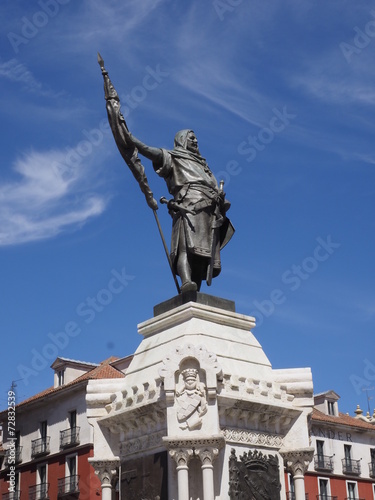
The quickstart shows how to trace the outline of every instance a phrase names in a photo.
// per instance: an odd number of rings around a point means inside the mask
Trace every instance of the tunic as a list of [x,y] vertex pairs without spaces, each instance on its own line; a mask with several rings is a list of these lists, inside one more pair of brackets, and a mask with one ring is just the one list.
[[[165,179],[169,192],[173,197],[177,207],[182,209],[171,212],[173,219],[171,249],[171,259],[177,274],[177,260],[179,249],[184,248],[195,259],[199,259],[202,272],[202,279],[206,279],[207,267],[211,259],[213,239],[216,239],[213,266],[213,276],[217,276],[221,271],[220,250],[229,240],[234,231],[223,210],[223,200],[219,193],[217,182],[203,157],[178,146],[171,150],[162,149],[163,157],[162,164],[154,164],[154,168],[157,174]],[[218,228],[218,237],[214,238],[214,228]]]

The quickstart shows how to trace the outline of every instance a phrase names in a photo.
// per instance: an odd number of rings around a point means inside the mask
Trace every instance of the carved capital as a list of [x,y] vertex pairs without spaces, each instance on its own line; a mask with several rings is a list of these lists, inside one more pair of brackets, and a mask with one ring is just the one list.
[[200,448],[195,448],[194,452],[195,456],[197,456],[201,459],[202,466],[211,466],[217,457],[219,453],[219,449],[218,448],[198,447]]
[[304,449],[296,450],[280,451],[281,456],[283,457],[286,468],[293,476],[304,475],[307,470],[309,465],[313,458],[314,454],[314,448],[306,448]]
[[95,473],[99,478],[102,486],[109,486],[112,484],[113,480],[117,475],[118,471],[118,467],[120,466],[120,460],[117,458],[110,460],[98,460],[94,458],[89,458],[88,461],[94,467]]
[[184,449],[180,448],[178,449],[170,449],[169,452],[170,456],[175,460],[177,467],[187,467],[190,460],[194,454],[194,452],[192,448],[188,449]]

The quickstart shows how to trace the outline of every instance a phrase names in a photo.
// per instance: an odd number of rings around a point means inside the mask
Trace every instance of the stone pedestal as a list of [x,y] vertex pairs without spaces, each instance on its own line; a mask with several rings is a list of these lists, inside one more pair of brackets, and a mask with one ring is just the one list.
[[[254,318],[235,313],[233,302],[200,295],[195,301],[179,299],[177,304],[172,300],[155,308],[155,317],[139,325],[138,332],[143,337],[124,378],[114,384],[112,392],[108,390],[109,381],[89,381],[88,414],[96,431],[94,437],[94,460],[100,460],[100,454],[119,454],[121,462],[121,482],[127,489],[127,498],[167,498],[171,500],[180,500],[200,498],[207,500],[235,498],[236,494],[262,486],[265,475],[274,474],[273,489],[265,493],[272,500],[285,497],[284,462],[285,453],[309,448],[308,419],[313,407],[311,373],[309,369],[273,370],[270,362],[251,331],[255,326]],[[236,467],[235,456],[239,456],[245,472]],[[241,473],[250,478],[246,485]],[[132,495],[136,484],[138,491]]]

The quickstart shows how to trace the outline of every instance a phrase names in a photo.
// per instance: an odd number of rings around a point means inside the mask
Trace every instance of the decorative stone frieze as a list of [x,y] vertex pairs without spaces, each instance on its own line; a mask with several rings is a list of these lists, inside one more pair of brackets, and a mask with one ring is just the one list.
[[164,437],[163,441],[165,445],[168,449],[183,448],[190,448],[194,449],[202,447],[211,447],[220,449],[225,445],[225,441],[224,436],[218,435],[216,436],[206,436],[190,438],[176,438]]
[[165,431],[161,431],[156,433],[143,436],[137,438],[124,441],[120,445],[120,452],[121,458],[126,458],[132,455],[137,454],[141,452],[146,450],[148,451],[158,449],[163,447],[163,438],[165,435]]
[[243,377],[236,375],[225,373],[223,377],[223,388],[222,395],[232,395],[238,398],[240,396],[245,398],[253,396],[257,398],[280,402],[292,402],[294,399],[294,395],[287,393],[286,386],[278,383],[256,379],[249,377]]
[[246,444],[254,446],[259,445],[278,449],[282,446],[283,442],[283,436],[276,434],[271,434],[253,431],[241,430],[233,428],[222,428],[222,434],[226,442],[234,443],[239,444]]
[[284,435],[288,432],[293,421],[301,414],[301,410],[288,407],[283,405],[261,404],[257,401],[242,400],[238,399],[234,400],[224,398],[220,395],[219,404],[219,412],[221,428],[228,428],[242,430],[249,430],[265,434],[280,435]]

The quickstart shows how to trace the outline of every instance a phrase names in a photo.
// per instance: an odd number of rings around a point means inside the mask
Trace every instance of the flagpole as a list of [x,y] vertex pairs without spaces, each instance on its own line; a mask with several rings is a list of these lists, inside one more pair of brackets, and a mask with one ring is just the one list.
[[166,255],[169,264],[178,293],[178,294],[182,293],[175,273],[173,267],[169,252],[162,230],[159,219],[157,213],[155,209],[153,209],[153,211],[158,228]]
[[134,146],[126,144],[126,141],[121,130],[122,125],[128,130],[126,123],[120,111],[120,99],[115,89],[110,80],[108,73],[105,69],[104,64],[104,60],[98,52],[98,62],[101,69],[104,80],[104,84],[105,98],[107,102],[107,112],[109,121],[116,144],[123,158],[133,174],[146,198],[147,204],[152,208],[167,258],[173,277],[177,290],[178,294],[182,293],[174,270],[170,256],[156,211],[158,207],[148,183],[144,168],[139,159],[137,154],[137,150]]

